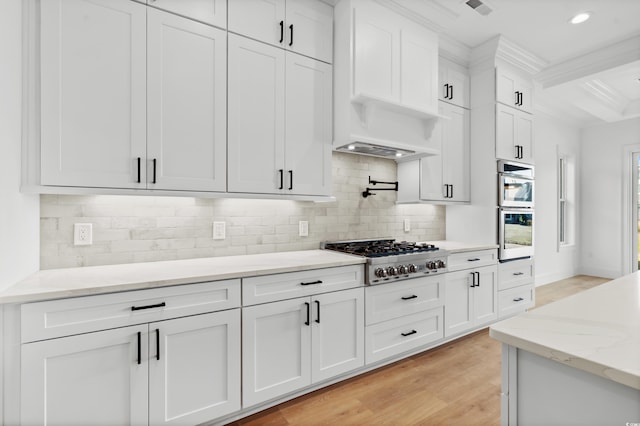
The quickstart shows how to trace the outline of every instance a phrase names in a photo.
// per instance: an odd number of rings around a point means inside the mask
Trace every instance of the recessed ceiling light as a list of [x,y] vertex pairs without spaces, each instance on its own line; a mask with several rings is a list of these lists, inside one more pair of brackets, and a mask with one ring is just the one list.
[[395,156],[398,157],[402,157],[403,153],[402,155],[402,152],[396,152]]
[[591,14],[590,12],[581,12],[574,16],[570,21],[573,24],[577,24],[582,23],[586,21],[590,18]]
[[348,150],[355,150],[355,146],[354,145],[350,145],[346,148],[348,148]]

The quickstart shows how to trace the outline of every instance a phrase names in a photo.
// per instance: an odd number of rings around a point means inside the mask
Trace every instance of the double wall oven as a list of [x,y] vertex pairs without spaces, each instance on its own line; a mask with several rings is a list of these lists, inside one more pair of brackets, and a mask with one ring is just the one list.
[[534,256],[534,225],[535,221],[534,208],[534,169],[532,165],[500,160],[498,164],[498,182],[499,220],[498,227],[499,259],[503,261]]

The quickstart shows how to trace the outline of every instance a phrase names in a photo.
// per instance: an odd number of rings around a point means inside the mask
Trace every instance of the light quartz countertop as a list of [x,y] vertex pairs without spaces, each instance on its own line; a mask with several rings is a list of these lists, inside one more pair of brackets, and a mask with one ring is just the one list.
[[324,250],[307,250],[301,251],[219,257],[99,266],[44,270],[37,272],[0,293],[0,303],[19,303],[113,292],[219,280],[342,266],[362,264],[366,262],[366,258]]
[[500,247],[496,244],[490,244],[470,243],[455,241],[443,240],[438,241],[428,241],[425,243],[433,244],[443,250],[446,250],[450,253],[459,253],[471,251],[493,249],[497,249]]
[[575,368],[580,369],[625,385],[640,390],[640,273],[636,272],[564,299],[560,300],[492,325],[489,332],[492,337],[504,343]]

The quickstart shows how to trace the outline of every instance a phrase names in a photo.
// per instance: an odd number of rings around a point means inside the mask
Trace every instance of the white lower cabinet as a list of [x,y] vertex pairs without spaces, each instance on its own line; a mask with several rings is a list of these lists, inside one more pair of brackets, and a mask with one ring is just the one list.
[[352,370],[364,365],[364,288],[346,290],[247,307],[243,308],[242,362],[243,370],[243,404],[245,408],[303,388],[310,385]]
[[497,297],[497,265],[447,273],[447,281],[445,311],[445,337],[449,337],[489,323],[498,318]]
[[367,364],[379,361],[428,344],[443,338],[443,306],[445,298],[445,274],[432,277],[421,277],[401,282],[366,287],[366,360]]
[[500,263],[498,267],[498,299],[499,317],[503,318],[524,312],[529,308],[535,306],[534,267],[534,261],[530,258],[526,258]]

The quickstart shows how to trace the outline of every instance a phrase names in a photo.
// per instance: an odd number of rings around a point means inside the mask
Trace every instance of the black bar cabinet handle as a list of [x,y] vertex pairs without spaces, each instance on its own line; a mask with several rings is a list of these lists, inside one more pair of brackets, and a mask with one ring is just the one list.
[[476,280],[475,276],[476,278],[475,272],[471,272],[470,275],[472,275],[472,283],[470,287],[472,287],[470,288],[476,287]]
[[315,302],[317,306],[317,319],[315,321],[316,323],[320,323],[320,303],[317,299]]
[[404,337],[406,337],[410,335],[417,334],[417,331],[416,330],[412,330],[412,331],[406,333],[402,333],[400,334]]
[[137,157],[137,183],[141,183],[141,157]]
[[283,189],[284,187],[284,170],[282,169],[277,170],[279,171],[280,181],[280,185],[278,189]]
[[316,280],[318,281],[308,282],[302,282],[299,284],[303,286],[312,285],[321,284],[324,282],[320,280]]
[[284,22],[282,19],[279,24],[280,26],[280,38],[279,43],[282,43],[284,39]]
[[525,300],[521,297],[519,297],[512,300],[515,302],[519,302]]
[[444,87],[445,92],[444,97],[444,99],[449,99],[449,84],[445,84]]
[[517,272],[513,273],[514,276],[518,276],[523,275],[525,274],[522,272]]
[[452,184],[450,185],[451,189],[449,198],[453,198],[454,196],[454,185]]
[[157,161],[155,158],[152,160],[153,164],[153,176],[152,183],[155,184],[156,184],[156,167]]
[[160,361],[160,332],[158,327],[155,331],[156,333],[156,360]]
[[133,311],[156,308],[166,306],[166,303],[164,302],[156,304],[143,306],[132,306],[131,309]]
[[453,93],[454,87],[453,85],[450,85],[450,88],[451,90],[449,99],[452,100],[454,96],[454,91]]
[[140,365],[141,363],[141,332],[138,332],[137,335],[137,364]]
[[293,189],[293,170],[290,170],[288,171],[289,175],[289,185],[288,189],[291,190]]
[[517,107],[519,98],[518,93],[520,92],[516,91],[514,92],[515,96],[515,104]]
[[481,259],[479,258],[470,258],[472,259],[467,259],[468,262],[473,262],[478,261]]
[[475,272],[476,275],[477,273],[477,278],[476,287],[480,287],[480,274],[479,272]]
[[309,326],[310,324],[310,304],[307,302],[305,302],[306,308],[306,318],[305,325]]
[[289,27],[290,31],[290,35],[289,46],[292,46],[293,42],[293,25],[292,23]]
[[400,298],[403,300],[409,300],[414,299],[419,297],[416,295],[412,295],[410,296],[405,296]]

